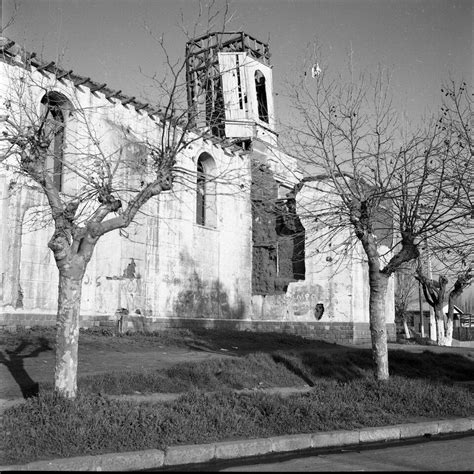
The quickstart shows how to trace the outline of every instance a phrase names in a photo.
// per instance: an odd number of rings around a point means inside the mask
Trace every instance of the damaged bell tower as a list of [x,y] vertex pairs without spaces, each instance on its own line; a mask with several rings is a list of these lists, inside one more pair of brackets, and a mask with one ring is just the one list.
[[191,115],[190,119],[199,127],[208,127],[213,135],[243,143],[254,138],[259,138],[276,146],[275,117],[274,113],[272,71],[270,63],[270,54],[268,45],[243,32],[224,32],[222,33],[211,33],[188,42],[186,46],[186,70],[188,107]]
[[291,169],[290,162],[296,166],[296,160],[278,149],[273,92],[273,73],[268,45],[243,32],[225,32],[208,34],[188,42],[186,48],[187,99],[190,118],[196,126],[207,129],[215,136],[231,140],[249,152],[252,177],[251,197],[252,209],[252,295],[268,295],[285,293],[290,282],[305,279],[304,246],[304,229],[296,213],[295,194],[298,172]]

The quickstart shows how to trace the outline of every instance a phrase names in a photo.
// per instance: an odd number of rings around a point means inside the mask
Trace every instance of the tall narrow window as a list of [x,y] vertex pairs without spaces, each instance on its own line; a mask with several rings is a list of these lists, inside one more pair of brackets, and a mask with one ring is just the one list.
[[255,74],[256,95],[257,99],[258,115],[259,119],[267,123],[269,122],[268,112],[267,97],[266,90],[265,77],[261,71],[257,70]]
[[216,200],[215,181],[213,178],[215,166],[213,158],[207,153],[203,153],[198,157],[197,168],[196,204],[196,223],[203,226],[210,227],[215,227],[216,223]]
[[206,179],[203,166],[201,159],[199,158],[197,168],[197,185],[196,216],[196,220],[197,224],[201,225],[205,225],[206,211]]
[[242,88],[241,77],[239,59],[239,55],[235,55],[236,63],[237,83],[238,91],[239,103],[239,107],[242,111],[244,107],[243,100]]
[[52,180],[54,185],[59,191],[63,191],[63,172],[66,120],[71,108],[69,101],[59,93],[51,92],[44,95],[41,101],[42,106],[43,126],[43,130],[44,138],[49,142],[48,155],[46,161],[46,171],[51,174]]

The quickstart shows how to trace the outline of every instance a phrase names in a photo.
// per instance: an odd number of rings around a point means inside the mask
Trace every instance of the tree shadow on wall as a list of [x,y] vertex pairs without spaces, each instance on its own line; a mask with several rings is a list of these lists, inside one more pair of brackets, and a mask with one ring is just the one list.
[[39,391],[39,384],[32,379],[24,367],[24,359],[38,357],[39,354],[46,351],[52,350],[47,339],[42,336],[39,340],[39,347],[34,348],[30,353],[22,354],[25,349],[32,344],[30,341],[21,341],[19,345],[13,350],[0,351],[0,363],[6,366],[20,388],[23,396],[25,399],[31,397],[37,396]]
[[230,304],[228,295],[219,280],[214,280],[208,283],[201,280],[195,271],[194,271],[187,284],[187,288],[179,292],[173,306],[174,313],[177,317],[184,318],[205,318],[228,319],[243,319],[245,312],[245,306],[243,301],[240,297],[235,305]]

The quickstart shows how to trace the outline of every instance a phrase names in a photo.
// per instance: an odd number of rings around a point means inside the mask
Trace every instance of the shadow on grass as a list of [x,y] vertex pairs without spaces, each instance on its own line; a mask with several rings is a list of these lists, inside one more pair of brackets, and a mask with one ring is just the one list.
[[[236,331],[220,329],[179,329],[149,333],[127,333],[122,336],[103,334],[103,330],[95,329],[81,331],[79,346],[91,352],[119,348],[123,351],[130,350],[136,352],[153,347],[179,347],[200,351],[244,357],[252,353],[266,353],[276,364],[295,375],[306,384],[313,386],[323,378],[344,382],[364,378],[371,375],[374,367],[371,350],[366,348],[349,347],[325,342],[306,339],[295,335],[276,333],[259,333],[247,331]],[[474,360],[459,354],[446,352],[438,353],[428,349],[422,353],[409,352],[402,349],[390,350],[389,354],[390,374],[413,379],[422,379],[450,383],[474,380]],[[7,344],[11,350],[0,352],[0,360],[10,371],[20,387],[25,398],[37,393],[37,385],[26,372],[24,365],[24,358],[36,357],[40,352],[54,348],[53,333],[42,329],[33,331],[2,336],[0,342]],[[136,371],[140,371],[137,366],[132,368]],[[29,351],[26,355],[21,353]]]
[[[188,345],[191,349],[212,352],[220,352],[224,347],[229,355],[244,355],[256,351],[270,353],[275,362],[284,366],[310,386],[314,385],[318,378],[326,378],[344,382],[373,375],[374,365],[371,349],[348,347],[322,341],[311,340],[288,334],[243,332],[217,330],[191,330]],[[428,349],[421,353],[408,352],[402,349],[389,351],[389,366],[390,374],[411,378],[416,378],[448,383],[474,380],[474,361],[463,355],[452,353],[436,353]]]
[[[390,374],[410,378],[423,379],[448,383],[474,380],[474,361],[458,354],[436,353],[425,351],[420,354],[412,353],[401,350],[389,351],[389,368]],[[281,356],[294,365],[299,363],[299,370],[314,383],[319,378],[327,378],[345,382],[366,376],[373,372],[374,364],[371,349],[347,349],[339,352],[335,351],[330,354],[321,354],[310,350],[297,353],[291,353]]]
[[20,388],[24,399],[37,396],[39,391],[39,384],[32,379],[24,367],[24,359],[38,357],[39,354],[45,351],[52,350],[49,343],[48,339],[41,337],[38,340],[38,345],[32,349],[29,353],[23,354],[22,353],[26,348],[30,347],[33,343],[27,340],[22,340],[16,348],[11,350],[0,351],[0,363],[6,366]]
[[315,385],[314,381],[309,377],[307,376],[306,372],[297,361],[291,359],[281,354],[274,354],[273,359],[277,364],[281,364],[291,372],[302,379],[307,385],[311,386]]
[[238,331],[215,329],[194,329],[188,330],[188,334],[186,346],[191,350],[195,350],[216,353],[220,353],[224,352],[234,355],[244,355],[255,352],[265,352],[269,353],[282,350],[295,350],[303,348],[311,349],[316,344],[322,347],[333,347],[333,344],[328,343],[321,341],[310,340],[296,335],[265,332]]

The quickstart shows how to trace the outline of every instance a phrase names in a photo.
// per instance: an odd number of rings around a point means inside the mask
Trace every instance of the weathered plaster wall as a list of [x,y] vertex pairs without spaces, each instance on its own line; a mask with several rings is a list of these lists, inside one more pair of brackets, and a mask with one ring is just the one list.
[[[195,190],[185,187],[175,190],[174,196],[161,196],[159,214],[163,223],[159,229],[160,265],[158,299],[159,314],[171,317],[234,317],[245,318],[248,311],[251,279],[250,240],[251,222],[249,192],[248,161],[244,158],[216,154],[219,150],[196,146],[190,158],[194,169],[200,154],[207,151],[216,161],[216,227],[203,226],[196,223],[196,203]],[[231,170],[237,164],[239,168]]]
[[[57,302],[57,294],[58,276],[53,255],[45,243],[51,234],[51,226],[44,206],[32,206],[27,208],[23,215],[21,240],[19,274],[19,284],[18,293],[21,297],[21,305],[18,298],[15,307],[19,309],[27,309],[36,308],[45,312]],[[39,226],[39,222],[45,217],[45,223]]]
[[[178,166],[187,171],[187,180],[176,180],[174,189],[150,201],[128,229],[107,234],[98,242],[84,279],[81,316],[83,325],[113,319],[117,310],[123,308],[145,328],[152,329],[200,324],[205,327],[223,327],[254,330],[276,330],[342,342],[368,341],[368,289],[365,262],[358,246],[342,259],[333,258],[332,249],[319,249],[318,232],[313,220],[304,217],[303,197],[314,203],[325,201],[324,191],[305,186],[296,197],[296,207],[305,231],[305,280],[292,281],[296,268],[290,258],[295,254],[295,241],[291,233],[293,224],[266,205],[280,194],[277,185],[291,190],[301,179],[296,160],[275,148],[275,135],[262,129],[253,141],[251,155],[239,155],[203,139],[197,140],[179,158]],[[37,206],[45,202],[33,184],[15,175],[12,167],[1,167],[0,172],[0,219],[8,224],[0,227],[0,325],[54,324],[57,292],[57,271],[47,243],[52,231],[45,211]],[[45,89],[53,89],[65,95],[81,114],[71,116],[67,123],[65,158],[67,165],[64,178],[64,191],[72,195],[87,183],[67,168],[96,166],[92,158],[99,144],[104,154],[111,153],[123,144],[124,133],[131,130],[135,136],[153,140],[159,131],[159,123],[148,115],[118,102],[111,104],[100,92],[93,95],[87,87],[76,88],[67,80],[59,83],[51,76],[39,74],[32,69],[33,83],[22,98],[37,113]],[[202,153],[207,153],[215,163],[213,178],[216,220],[211,225],[196,224],[196,200],[197,160]],[[0,96],[14,98],[23,69],[0,62]],[[139,183],[144,171],[128,165],[116,177],[123,184]],[[262,173],[263,181],[252,189],[251,163],[264,164],[271,173]],[[0,114],[15,113],[21,118],[23,112],[19,104],[14,104],[7,112],[4,101],[0,101]],[[387,297],[388,323],[392,323],[390,298],[393,292],[391,288]],[[127,149],[133,163],[140,155],[139,150]],[[260,202],[254,198],[259,186],[262,197]],[[269,244],[257,251],[259,241]],[[280,259],[276,273],[277,245]]]
[[[120,308],[145,317],[220,317],[245,318],[250,304],[251,220],[249,192],[250,184],[248,159],[200,138],[178,158],[178,165],[187,171],[187,180],[176,180],[173,191],[151,200],[129,228],[105,235],[98,243],[84,277],[81,316],[86,319],[102,315],[110,317]],[[51,226],[46,224],[47,208],[41,216],[36,206],[43,197],[25,177],[19,181],[12,169],[2,168],[0,173],[1,211],[2,222],[7,221],[12,225],[0,228],[2,261],[1,266],[0,315],[25,314],[49,315],[56,313],[57,271],[47,243],[51,234]],[[95,166],[88,157],[97,151],[97,142],[105,155],[112,153],[120,146],[124,127],[132,130],[135,136],[151,138],[159,133],[159,125],[151,118],[119,103],[111,104],[99,93],[92,95],[87,87],[77,89],[68,81],[61,83],[33,71],[28,97],[23,97],[16,110],[18,114],[27,109],[38,111],[41,98],[45,89],[54,89],[65,95],[82,114],[78,120],[68,122],[67,136],[70,141],[64,154],[68,166]],[[196,224],[196,181],[197,159],[205,151],[215,162],[215,196],[217,220],[212,228]],[[12,79],[24,73],[20,68],[0,62],[0,89],[14,101],[16,92]],[[64,191],[71,194],[86,184],[75,173],[65,170]],[[128,168],[117,174],[122,183],[140,182],[140,174]],[[8,113],[4,108],[0,105],[0,113]]]
[[[304,185],[297,197],[297,201],[302,213],[308,217],[301,219],[307,234],[306,246],[307,258],[307,281],[320,286],[323,290],[320,294],[326,309],[322,319],[338,321],[350,321],[356,323],[367,323],[369,311],[369,291],[367,262],[361,244],[355,241],[349,229],[344,229],[332,237],[331,242],[321,238],[328,231],[312,217],[317,214],[318,209],[326,209],[331,206],[331,200],[335,199],[334,194],[329,192],[327,184],[320,182],[311,182]],[[386,298],[386,322],[390,324],[394,323],[394,293],[393,278],[390,278]],[[382,245],[380,253],[388,255],[388,248]],[[343,243],[350,239],[355,244],[349,247]],[[326,246],[320,246],[323,241],[327,242]]]
[[[252,303],[253,319],[287,321],[297,321],[314,323],[329,331],[336,324],[348,324],[351,329],[354,342],[361,342],[367,338],[368,330],[369,298],[368,269],[361,246],[357,243],[351,247],[345,256],[342,252],[342,243],[350,237],[349,230],[338,232],[329,243],[325,237],[326,229],[320,227],[314,218],[319,207],[328,208],[330,198],[324,183],[308,183],[297,193],[296,202],[301,221],[305,229],[305,265],[306,269],[304,281],[293,282],[289,283],[287,291],[282,294],[253,295]],[[386,301],[386,320],[389,325],[394,324],[393,284],[390,280]],[[323,305],[324,310],[322,314],[318,313],[322,307],[317,304]]]
[[50,233],[50,219],[45,207],[40,203],[44,202],[41,195],[34,190],[23,177],[13,178],[3,175],[3,182],[9,184],[3,187],[5,197],[3,202],[3,206],[6,225],[2,226],[0,238],[3,244],[3,249],[1,273],[3,281],[1,306],[19,311],[30,308],[36,308],[41,312],[47,311],[49,307],[57,301],[57,273],[52,255],[47,246]]

